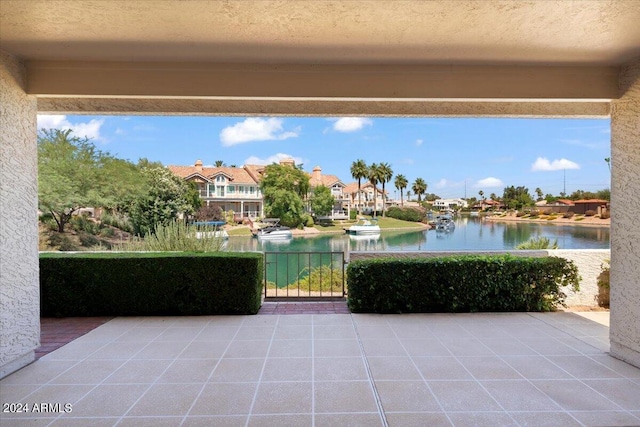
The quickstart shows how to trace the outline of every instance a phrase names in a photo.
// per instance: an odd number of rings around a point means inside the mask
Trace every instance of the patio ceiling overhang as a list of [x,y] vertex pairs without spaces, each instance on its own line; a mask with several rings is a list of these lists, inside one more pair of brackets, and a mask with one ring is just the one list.
[[530,116],[608,117],[610,100],[619,98],[618,67],[640,55],[640,1],[537,1],[517,2],[491,1],[365,1],[331,2],[290,0],[276,1],[175,1],[147,0],[143,2],[95,1],[37,1],[3,0],[0,13],[0,37],[2,49],[26,62],[27,93],[37,96],[39,112],[85,113],[313,115]]

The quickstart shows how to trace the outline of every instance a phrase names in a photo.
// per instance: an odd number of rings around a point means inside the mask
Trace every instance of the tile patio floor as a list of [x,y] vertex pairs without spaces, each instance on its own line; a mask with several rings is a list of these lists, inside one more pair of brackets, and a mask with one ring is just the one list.
[[115,318],[0,381],[0,399],[3,403],[40,403],[73,405],[70,413],[49,412],[21,414],[1,413],[0,426],[238,426],[521,426],[640,425],[640,370],[608,356],[608,326],[574,313],[514,314],[454,314],[375,315],[361,314],[304,314],[240,316]]

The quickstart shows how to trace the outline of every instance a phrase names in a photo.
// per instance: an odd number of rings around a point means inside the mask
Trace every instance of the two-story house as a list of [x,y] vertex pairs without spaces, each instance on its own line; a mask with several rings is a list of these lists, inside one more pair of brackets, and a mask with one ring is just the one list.
[[323,175],[322,170],[320,166],[315,166],[310,177],[310,185],[312,189],[318,186],[323,185],[331,190],[331,194],[334,196],[335,202],[331,213],[327,216],[319,216],[318,219],[348,219],[349,217],[351,206],[349,195],[343,190],[347,187],[336,175]]
[[[371,214],[374,209],[380,213],[387,202],[387,198],[380,188],[375,187],[369,182],[361,182],[360,194],[358,191],[358,182],[347,184],[343,190],[349,201],[351,208],[366,214]],[[376,192],[375,201],[374,200],[374,192]],[[359,205],[361,199],[361,205]],[[361,198],[359,196],[361,193]]]
[[259,186],[260,176],[265,167],[256,165],[246,165],[242,167],[204,167],[201,160],[197,160],[193,166],[177,166],[171,165],[167,168],[176,175],[187,181],[196,183],[201,198],[206,206],[218,206],[224,211],[233,211],[237,221],[247,218],[253,219],[264,216],[264,207],[263,198]]

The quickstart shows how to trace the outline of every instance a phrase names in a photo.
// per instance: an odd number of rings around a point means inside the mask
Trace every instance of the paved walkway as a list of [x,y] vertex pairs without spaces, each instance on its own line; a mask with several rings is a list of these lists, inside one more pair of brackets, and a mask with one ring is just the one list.
[[[608,327],[573,313],[526,313],[486,314],[418,314],[410,315],[312,314],[241,316],[116,318],[0,381],[0,399],[4,403],[27,403],[30,413],[2,413],[2,425],[83,426],[198,426],[202,425],[255,426],[267,425],[318,426],[352,425],[363,426],[523,426],[640,425],[640,370],[608,356]],[[33,413],[34,404],[45,403],[44,411]]]

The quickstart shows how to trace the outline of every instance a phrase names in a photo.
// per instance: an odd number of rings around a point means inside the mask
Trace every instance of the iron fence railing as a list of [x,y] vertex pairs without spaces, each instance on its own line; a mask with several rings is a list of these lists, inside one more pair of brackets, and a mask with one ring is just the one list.
[[265,298],[302,298],[323,299],[342,298],[346,295],[345,278],[345,252],[265,252],[264,290]]

